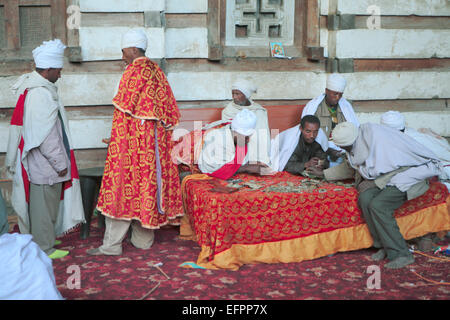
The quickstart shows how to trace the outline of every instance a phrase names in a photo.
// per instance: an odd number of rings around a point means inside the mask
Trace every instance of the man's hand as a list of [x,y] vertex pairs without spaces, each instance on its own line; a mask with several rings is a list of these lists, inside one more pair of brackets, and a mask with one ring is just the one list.
[[335,162],[336,161],[345,154],[345,151],[340,151],[333,149],[329,148],[326,153],[330,156],[331,161]]
[[275,171],[271,168],[267,166],[265,167],[261,167],[260,170],[260,175],[274,175],[278,172]]
[[307,173],[320,178],[324,178],[324,176],[323,169],[322,169],[318,167],[310,167],[305,170]]
[[266,164],[259,162],[255,163],[257,164],[247,164],[241,167],[238,171],[239,172],[244,172],[254,174],[264,175],[263,174],[262,172],[268,172],[269,168],[270,169]]
[[259,174],[260,172],[260,166],[259,166],[255,164],[248,164],[246,165],[241,167],[243,173],[244,172],[254,174]]
[[309,160],[309,161],[305,163],[305,168],[317,167],[319,163],[320,158],[314,157]]
[[63,177],[67,174],[68,170],[67,168],[63,170],[59,172],[58,171],[58,176],[61,177]]

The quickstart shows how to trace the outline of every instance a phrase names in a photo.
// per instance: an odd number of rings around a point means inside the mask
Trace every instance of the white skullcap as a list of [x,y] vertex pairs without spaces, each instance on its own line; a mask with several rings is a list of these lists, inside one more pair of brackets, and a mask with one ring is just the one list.
[[388,111],[381,116],[380,122],[381,124],[398,130],[401,130],[405,129],[405,121],[404,117],[400,112],[396,111]]
[[349,122],[343,122],[341,123],[340,123],[333,129],[332,133],[332,137],[331,139],[337,146],[342,147],[350,146],[351,145],[355,142],[358,135],[358,129],[353,123]]
[[135,47],[140,49],[147,50],[148,41],[146,33],[141,29],[132,29],[125,33],[122,37],[121,49]]
[[244,109],[237,114],[236,115],[232,121],[231,125],[231,129],[245,136],[249,136],[253,134],[255,130],[256,125],[256,121],[257,119],[255,114],[251,111],[247,109]]
[[41,69],[58,68],[63,68],[64,62],[64,51],[67,47],[58,39],[48,41],[44,41],[43,44],[33,50],[32,52],[36,67]]
[[338,74],[334,73],[330,75],[329,75],[327,79],[326,88],[332,91],[339,92],[344,92],[346,86],[346,82],[345,78]]
[[254,85],[249,81],[242,79],[238,80],[232,85],[232,90],[238,90],[242,92],[247,98],[248,99],[250,98],[252,94],[257,92],[257,87]]

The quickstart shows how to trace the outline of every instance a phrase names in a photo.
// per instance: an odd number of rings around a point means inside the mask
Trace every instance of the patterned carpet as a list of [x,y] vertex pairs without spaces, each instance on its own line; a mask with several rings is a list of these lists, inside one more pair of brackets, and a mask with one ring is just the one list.
[[[93,227],[89,239],[81,240],[79,232],[75,231],[60,239],[62,243],[57,247],[71,251],[69,256],[53,262],[58,289],[67,300],[139,300],[143,298],[150,300],[327,300],[446,300],[450,299],[450,286],[445,284],[450,282],[449,261],[445,256],[429,254],[430,258],[416,253],[415,263],[401,270],[391,270],[383,268],[384,262],[378,264],[380,272],[379,288],[370,289],[370,284],[376,284],[372,279],[375,274],[368,271],[368,267],[375,264],[368,259],[374,251],[370,249],[337,254],[312,261],[306,261],[299,263],[245,265],[238,271],[196,269],[180,267],[183,262],[190,261],[195,262],[201,248],[194,242],[178,239],[178,228],[167,228],[157,231],[153,247],[147,251],[136,249],[125,239],[123,255],[118,257],[108,256],[86,256],[86,250],[101,245],[103,230]],[[73,280],[79,270],[80,278],[79,289]],[[158,263],[163,263],[160,270],[152,266]]]

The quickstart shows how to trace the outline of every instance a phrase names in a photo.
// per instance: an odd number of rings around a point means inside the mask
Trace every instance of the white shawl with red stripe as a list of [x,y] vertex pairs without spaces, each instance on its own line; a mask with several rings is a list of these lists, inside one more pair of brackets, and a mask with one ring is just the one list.
[[[55,226],[55,234],[60,235],[66,233],[85,221],[81,195],[80,183],[72,145],[72,141],[64,108],[57,94],[57,87],[35,72],[33,72],[22,76],[12,88],[18,99],[10,124],[8,145],[5,163],[7,169],[13,178],[12,205],[19,218],[19,226],[21,233],[30,233],[30,224],[28,212],[29,196],[29,185],[27,159],[28,152],[42,143],[55,123],[58,112],[60,113],[70,148],[71,174],[71,180],[64,183],[61,198],[59,213]],[[49,105],[42,105],[42,114],[49,114],[48,118],[30,119],[26,120],[35,124],[23,127],[27,93],[35,88],[47,88],[59,107],[48,111]]]

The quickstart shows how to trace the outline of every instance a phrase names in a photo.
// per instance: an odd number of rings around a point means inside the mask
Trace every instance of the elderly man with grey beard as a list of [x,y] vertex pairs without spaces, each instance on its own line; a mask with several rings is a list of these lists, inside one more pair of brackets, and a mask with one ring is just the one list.
[[232,84],[232,101],[222,110],[222,121],[231,121],[240,112],[245,109],[251,111],[255,114],[257,119],[256,122],[255,132],[249,140],[248,149],[249,163],[261,163],[266,165],[270,165],[270,150],[271,146],[270,133],[267,110],[262,106],[254,102],[251,98],[257,91],[257,87],[248,80],[241,79]]

